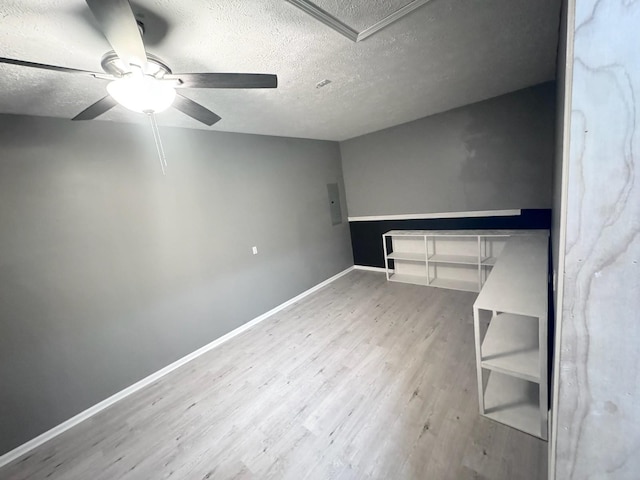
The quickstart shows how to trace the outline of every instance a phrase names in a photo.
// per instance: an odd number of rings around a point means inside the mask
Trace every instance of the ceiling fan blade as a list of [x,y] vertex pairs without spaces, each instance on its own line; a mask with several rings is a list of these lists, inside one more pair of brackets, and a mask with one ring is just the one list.
[[9,64],[28,67],[46,70],[87,75],[98,78],[102,78],[113,79],[113,77],[104,73],[95,72],[46,64],[32,62],[2,57],[0,57],[0,63]]
[[104,113],[112,108],[118,104],[115,99],[109,95],[107,95],[93,104],[77,115],[71,120],[75,121],[80,120],[91,120]]
[[200,122],[210,126],[222,119],[219,116],[198,103],[178,93],[175,98],[173,106],[180,111]]
[[137,65],[144,70],[147,60],[145,49],[136,20],[128,0],[85,0],[99,24],[104,35],[120,59],[127,65]]
[[184,73],[182,74],[170,74],[163,77],[165,79],[178,80],[182,83],[176,86],[182,88],[276,88],[278,83],[277,76],[270,74],[223,73]]

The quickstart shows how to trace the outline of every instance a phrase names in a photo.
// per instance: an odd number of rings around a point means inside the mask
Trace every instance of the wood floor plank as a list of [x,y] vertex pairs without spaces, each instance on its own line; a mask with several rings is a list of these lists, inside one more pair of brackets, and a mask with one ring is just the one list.
[[354,271],[70,430],[0,470],[0,479],[62,479],[129,480],[155,478],[186,479],[446,479],[539,480],[546,478],[546,443],[480,416],[477,411],[472,306],[476,294],[387,282],[383,274]]

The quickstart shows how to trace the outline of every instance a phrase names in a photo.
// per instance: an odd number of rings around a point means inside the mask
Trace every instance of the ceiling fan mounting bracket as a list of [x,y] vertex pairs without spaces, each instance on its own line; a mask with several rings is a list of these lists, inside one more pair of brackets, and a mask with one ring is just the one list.
[[[101,66],[106,73],[117,77],[122,77],[130,72],[114,51],[109,51],[101,58]],[[165,74],[172,74],[172,71],[166,63],[158,57],[150,53],[146,53],[147,61],[147,65],[144,73],[161,79]]]

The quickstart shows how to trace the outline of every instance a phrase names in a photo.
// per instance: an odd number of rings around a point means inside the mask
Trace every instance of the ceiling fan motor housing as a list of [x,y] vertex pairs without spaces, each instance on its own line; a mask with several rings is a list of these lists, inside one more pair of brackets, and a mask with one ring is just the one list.
[[[131,72],[113,50],[104,54],[101,60],[101,65],[104,71],[109,74],[118,77],[122,77]],[[147,52],[147,64],[144,73],[161,79],[165,74],[172,74],[171,70],[166,63],[158,57]]]

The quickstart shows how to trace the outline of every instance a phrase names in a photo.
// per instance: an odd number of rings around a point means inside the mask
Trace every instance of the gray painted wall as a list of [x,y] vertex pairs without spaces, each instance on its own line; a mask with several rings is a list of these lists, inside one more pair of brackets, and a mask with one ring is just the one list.
[[357,216],[523,208],[551,208],[555,118],[555,84],[551,82],[349,140],[340,143],[346,189],[349,216]]
[[[329,142],[175,129],[161,129],[169,164],[167,177],[161,175],[150,129],[97,121],[84,123],[0,114],[0,455],[353,264],[347,222],[332,227],[326,184],[337,182],[344,193],[338,144]],[[258,246],[258,256],[250,254],[253,245]]]

